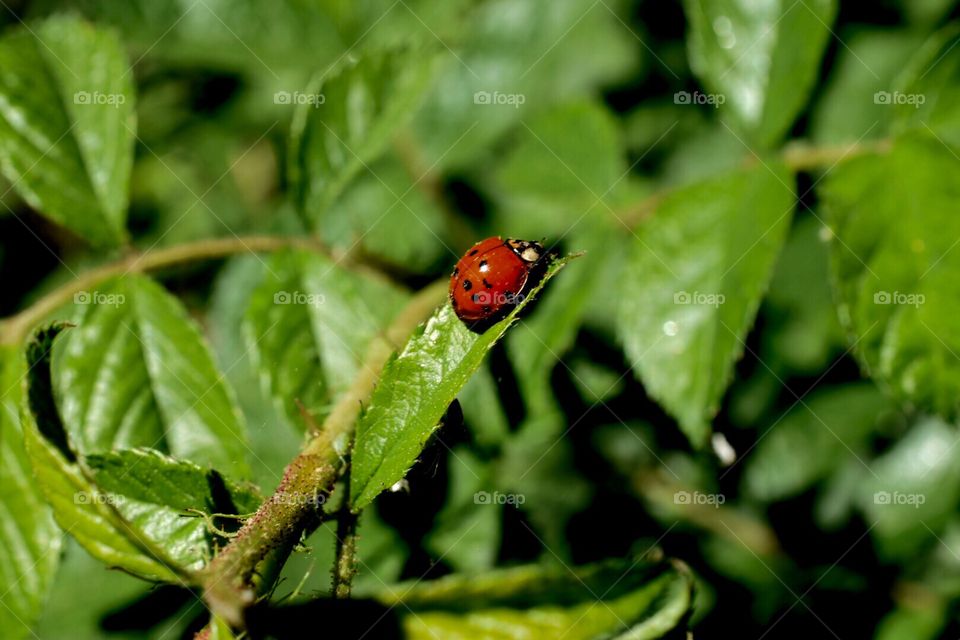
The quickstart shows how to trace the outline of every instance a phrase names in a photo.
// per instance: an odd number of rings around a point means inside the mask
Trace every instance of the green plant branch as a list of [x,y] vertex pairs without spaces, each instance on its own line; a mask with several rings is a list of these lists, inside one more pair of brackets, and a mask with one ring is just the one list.
[[[111,263],[87,271],[42,297],[21,312],[0,321],[0,344],[20,344],[33,328],[59,307],[69,302],[76,293],[93,288],[107,280],[130,273],[141,273],[211,259],[216,259],[249,252],[269,252],[289,248],[300,248],[321,252],[348,263],[355,262],[352,256],[342,252],[333,251],[314,238],[257,235],[253,236],[208,239],[130,255]],[[355,266],[377,274],[381,279],[385,276],[357,263]]]
[[[787,143],[778,154],[780,159],[792,172],[810,172],[822,169],[828,170],[840,163],[866,154],[887,152],[892,142],[885,137],[884,139],[837,145],[817,145],[808,141],[796,140]],[[622,222],[631,227],[638,225],[654,213],[664,199],[676,190],[686,185],[681,184],[660,189],[637,202],[629,204],[615,213]],[[750,165],[760,161],[756,155],[748,154],[744,159],[744,165]]]
[[292,548],[302,535],[313,530],[318,525],[318,506],[322,501],[319,497],[329,494],[343,471],[346,449],[362,407],[369,399],[385,364],[391,355],[445,298],[447,286],[446,278],[430,285],[416,294],[382,335],[375,338],[369,346],[361,371],[324,422],[321,431],[287,467],[277,490],[244,525],[235,537],[201,573],[205,599],[213,612],[236,628],[242,628],[245,610],[256,601],[256,593],[251,580],[259,563],[273,550]]

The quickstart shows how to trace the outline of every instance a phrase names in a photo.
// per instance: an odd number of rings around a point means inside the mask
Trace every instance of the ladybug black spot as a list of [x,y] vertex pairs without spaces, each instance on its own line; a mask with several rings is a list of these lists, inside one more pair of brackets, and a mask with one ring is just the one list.
[[472,288],[472,282],[468,279],[464,280],[462,285],[464,290],[469,292]]
[[467,254],[470,256],[472,256],[477,254],[478,253],[478,249],[474,249]]
[[456,266],[453,272],[453,277],[457,277],[459,274],[459,268],[457,267]]
[[493,285],[490,283],[484,278],[482,281],[483,285],[485,286],[485,288],[489,289],[493,288]]

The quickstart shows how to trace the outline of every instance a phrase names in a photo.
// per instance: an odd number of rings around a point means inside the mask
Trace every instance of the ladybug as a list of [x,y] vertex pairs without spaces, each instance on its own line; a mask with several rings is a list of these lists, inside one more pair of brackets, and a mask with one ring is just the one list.
[[543,274],[547,253],[541,243],[494,236],[481,241],[472,246],[456,264],[450,282],[449,295],[454,311],[461,320],[473,328],[482,328],[503,317],[516,305],[522,301],[525,293],[538,283]]

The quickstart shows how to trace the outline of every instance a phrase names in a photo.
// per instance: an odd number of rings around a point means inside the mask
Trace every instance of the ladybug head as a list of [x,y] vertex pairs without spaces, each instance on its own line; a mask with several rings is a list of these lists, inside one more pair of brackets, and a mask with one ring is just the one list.
[[539,243],[534,241],[530,241],[513,239],[507,239],[506,243],[513,251],[513,252],[525,262],[532,264],[538,262],[545,253],[543,246]]

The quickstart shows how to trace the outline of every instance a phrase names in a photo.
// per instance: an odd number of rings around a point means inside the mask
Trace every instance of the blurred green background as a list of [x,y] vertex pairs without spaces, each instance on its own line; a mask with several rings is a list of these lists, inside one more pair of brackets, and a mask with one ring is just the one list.
[[[316,0],[97,0],[6,2],[0,12],[4,38],[66,13],[115,32],[129,61],[136,123],[127,213],[118,242],[90,243],[83,232],[28,204],[30,196],[0,177],[0,315],[13,315],[82,271],[135,250],[154,250],[208,237],[312,236],[413,291],[446,275],[466,247],[490,234],[541,240],[559,250],[588,252],[566,270],[460,395],[463,420],[446,425],[409,475],[409,489],[384,495],[364,518],[363,569],[357,583],[441,575],[535,561],[571,565],[659,550],[690,565],[698,585],[690,624],[695,637],[920,639],[960,637],[956,605],[960,592],[960,435],[955,424],[960,383],[960,249],[960,135],[960,18],[952,0],[830,1],[654,0]],[[268,493],[301,443],[303,427],[264,385],[244,334],[247,297],[263,276],[263,260],[249,255],[162,271],[158,276],[200,322],[239,401],[256,455],[252,479]],[[35,632],[39,638],[189,638],[205,620],[202,605],[184,590],[151,586],[102,565],[69,542]],[[328,590],[333,534],[321,528],[291,560],[276,594],[320,594]],[[362,85],[336,85],[337,69],[386,51]],[[365,109],[381,88],[407,94],[392,114]],[[477,505],[477,490],[524,496],[522,505]],[[331,133],[357,156],[338,157]],[[16,109],[0,104],[9,123]]]

